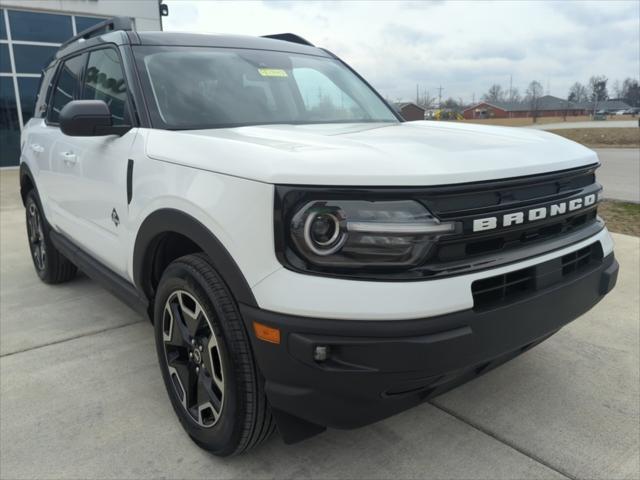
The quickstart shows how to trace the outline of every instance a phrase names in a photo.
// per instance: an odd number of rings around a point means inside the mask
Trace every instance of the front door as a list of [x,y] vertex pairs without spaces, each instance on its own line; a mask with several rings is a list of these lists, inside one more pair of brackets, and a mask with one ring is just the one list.
[[[58,203],[59,211],[58,225],[76,244],[115,272],[125,276],[127,257],[125,247],[128,243],[126,227],[128,209],[127,198],[127,162],[136,133],[136,128],[122,136],[70,137],[60,133],[51,153],[58,161],[58,170],[64,186]],[[126,85],[119,53],[115,48],[104,48],[88,52],[88,59],[82,77],[79,99],[105,100],[111,111],[113,125],[131,125]]]

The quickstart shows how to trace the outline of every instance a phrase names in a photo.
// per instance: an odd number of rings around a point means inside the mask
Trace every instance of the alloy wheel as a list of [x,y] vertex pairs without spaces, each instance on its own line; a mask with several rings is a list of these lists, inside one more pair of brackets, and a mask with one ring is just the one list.
[[172,293],[166,301],[163,316],[163,337],[165,357],[172,385],[182,405],[194,421],[202,427],[208,428],[216,424],[221,414],[224,403],[224,382],[223,363],[218,341],[210,320],[200,304],[193,295],[183,290],[179,290]]
[[36,268],[40,271],[44,270],[46,265],[46,251],[44,235],[41,216],[37,206],[34,202],[30,202],[28,207],[27,214],[27,227],[30,247]]

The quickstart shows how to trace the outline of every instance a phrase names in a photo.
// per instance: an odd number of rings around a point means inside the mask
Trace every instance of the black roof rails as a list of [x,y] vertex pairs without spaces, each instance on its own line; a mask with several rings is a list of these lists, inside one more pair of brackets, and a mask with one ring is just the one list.
[[64,47],[80,39],[87,39],[111,31],[123,30],[124,31],[134,31],[134,26],[133,19],[130,17],[113,17],[92,26],[82,31],[62,44],[61,47]]
[[263,38],[268,38],[296,43],[313,47],[316,47],[312,43],[301,37],[295,34],[291,33],[283,33],[277,34],[264,35]]

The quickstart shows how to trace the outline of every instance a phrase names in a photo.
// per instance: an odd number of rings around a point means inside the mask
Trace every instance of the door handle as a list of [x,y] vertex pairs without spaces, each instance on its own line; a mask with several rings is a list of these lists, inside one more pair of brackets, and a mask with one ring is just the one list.
[[72,152],[64,152],[61,154],[63,157],[64,161],[68,166],[72,166],[76,164],[77,162],[77,155]]
[[33,151],[37,153],[41,153],[44,151],[44,147],[38,144],[34,143],[29,145],[31,146],[30,147]]

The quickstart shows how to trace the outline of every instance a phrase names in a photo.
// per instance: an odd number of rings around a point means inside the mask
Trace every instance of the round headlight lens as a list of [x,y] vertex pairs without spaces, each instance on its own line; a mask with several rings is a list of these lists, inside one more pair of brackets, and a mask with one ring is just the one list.
[[312,219],[310,229],[310,236],[312,241],[321,246],[326,246],[330,245],[337,240],[340,228],[338,219],[333,214],[318,214]]
[[306,218],[304,229],[304,237],[307,244],[308,248],[318,255],[324,256],[333,254],[341,248],[347,235],[342,231],[340,220],[335,214],[324,212],[313,212]]

